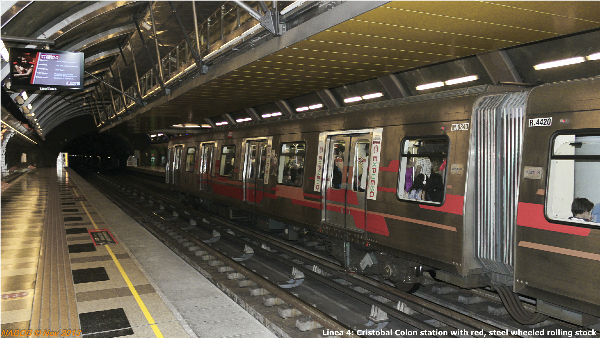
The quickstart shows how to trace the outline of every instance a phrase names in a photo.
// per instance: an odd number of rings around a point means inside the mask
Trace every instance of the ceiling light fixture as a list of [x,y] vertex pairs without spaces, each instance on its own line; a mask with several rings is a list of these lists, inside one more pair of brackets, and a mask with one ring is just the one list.
[[283,114],[280,112],[276,112],[272,113],[268,113],[260,115],[264,118],[266,118],[280,116]]
[[214,124],[217,126],[227,125],[229,123],[226,121],[221,121],[223,122],[218,122]]
[[595,60],[599,60],[600,58],[600,51],[599,53],[595,53],[587,56],[586,58],[590,61]]
[[348,103],[355,102],[363,100],[363,98],[359,96],[355,96],[357,97],[352,97],[344,99],[344,103]]
[[253,118],[248,117],[246,118],[235,119],[237,120],[235,121],[239,123],[246,122],[253,120],[251,119]]
[[309,110],[309,107],[307,106],[303,107],[296,108],[296,110],[297,112],[301,112]]
[[430,83],[417,86],[416,89],[419,90],[424,90],[441,87],[444,86],[444,82],[433,82],[435,83]]
[[587,59],[584,57],[575,57],[573,58],[565,59],[548,62],[539,64],[534,66],[534,70],[539,70],[553,68],[570,65],[584,62]]
[[477,80],[479,76],[475,75],[470,75],[472,76],[469,76],[453,79],[445,81],[446,86],[447,85],[451,85],[468,82]]
[[375,93],[373,93],[361,96],[363,97],[361,98],[365,100],[381,97],[383,96],[383,93],[379,92]]

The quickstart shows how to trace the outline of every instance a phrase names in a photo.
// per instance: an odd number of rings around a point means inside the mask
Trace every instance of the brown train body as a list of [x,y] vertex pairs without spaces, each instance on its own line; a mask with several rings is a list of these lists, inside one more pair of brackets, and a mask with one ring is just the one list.
[[[395,101],[293,117],[271,122],[218,130],[170,140],[166,181],[186,196],[200,199],[205,207],[216,209],[216,203],[252,213],[264,227],[284,227],[290,234],[301,228],[322,235],[330,244],[333,254],[346,268],[367,274],[377,274],[408,290],[414,290],[421,280],[421,271],[430,271],[437,278],[465,288],[488,286],[537,299],[537,311],[582,325],[593,323],[600,315],[600,224],[569,219],[571,203],[575,197],[586,197],[595,203],[600,201],[600,78],[542,85],[532,89],[497,87],[477,87],[454,96]],[[425,175],[427,193],[420,194],[406,187],[419,185],[418,172]],[[524,323],[539,321],[544,317],[527,318],[515,318]],[[231,176],[224,176],[227,164],[232,159]],[[436,180],[444,191],[437,196],[434,188]],[[226,146],[233,154],[223,153]]]

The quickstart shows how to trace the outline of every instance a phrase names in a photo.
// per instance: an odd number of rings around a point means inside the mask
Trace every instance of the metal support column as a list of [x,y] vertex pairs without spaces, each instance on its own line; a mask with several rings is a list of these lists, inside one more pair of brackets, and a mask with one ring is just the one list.
[[197,49],[198,56],[199,55],[201,55],[201,44],[200,44],[198,28],[197,17],[195,2],[196,1],[192,1],[193,15],[193,19],[195,34]]
[[152,24],[152,28],[155,44],[157,58],[157,62],[159,74],[159,79],[163,82],[164,82],[162,65],[160,52],[159,48],[158,37],[156,31],[156,23],[154,17],[153,8],[154,4],[153,2],[150,6],[150,13]]
[[[158,71],[157,66],[152,57],[148,47],[144,38],[138,22],[135,19],[135,25],[147,55],[153,66],[153,68],[157,73]],[[168,90],[165,86],[161,76],[157,76],[162,91],[167,95],[170,94]]]
[[205,73],[203,66],[201,57],[193,47],[193,46],[186,31],[182,21],[179,15],[176,11],[175,7],[172,2],[173,1],[169,1],[169,3],[178,23],[187,45],[190,49],[194,58],[197,67],[197,71],[201,73]]
[[[130,72],[130,69],[126,60],[122,47],[119,44],[119,47],[120,53],[126,68],[127,72]],[[137,84],[138,85],[133,88],[137,90],[137,94],[141,101],[142,96],[140,91],[139,88],[139,81],[137,78],[137,69],[136,72],[135,77]],[[137,103],[138,102],[137,100],[133,100]],[[134,61],[135,63],[135,58]]]

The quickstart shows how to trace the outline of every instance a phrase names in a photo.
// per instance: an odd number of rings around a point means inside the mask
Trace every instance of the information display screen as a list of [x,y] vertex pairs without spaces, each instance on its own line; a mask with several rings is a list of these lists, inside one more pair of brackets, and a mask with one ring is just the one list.
[[16,88],[40,90],[77,91],[83,91],[84,69],[84,54],[79,52],[54,51],[48,50],[17,48],[10,48],[10,72],[12,87]]

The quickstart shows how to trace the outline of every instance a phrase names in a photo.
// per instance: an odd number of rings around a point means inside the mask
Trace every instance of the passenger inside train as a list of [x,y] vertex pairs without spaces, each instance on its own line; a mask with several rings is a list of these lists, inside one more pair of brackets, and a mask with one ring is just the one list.
[[[600,183],[596,177],[600,169],[600,136],[596,135],[584,134],[579,135],[570,133],[554,136],[548,176],[548,190],[546,202],[546,211],[549,219],[571,222],[589,222],[600,223],[600,219],[592,217],[595,202],[600,201]],[[525,176],[531,179],[538,179],[534,176]],[[600,211],[600,207],[597,207],[596,214]]]
[[400,168],[400,172],[398,178],[398,187],[403,187],[403,191],[398,191],[398,199],[428,202],[439,204],[444,202],[445,188],[445,182],[448,141],[444,138],[424,138],[422,139],[407,139],[403,141],[402,154]]
[[591,212],[594,206],[594,204],[586,198],[575,198],[571,206],[571,209],[573,216],[568,219],[575,221],[591,221]]

